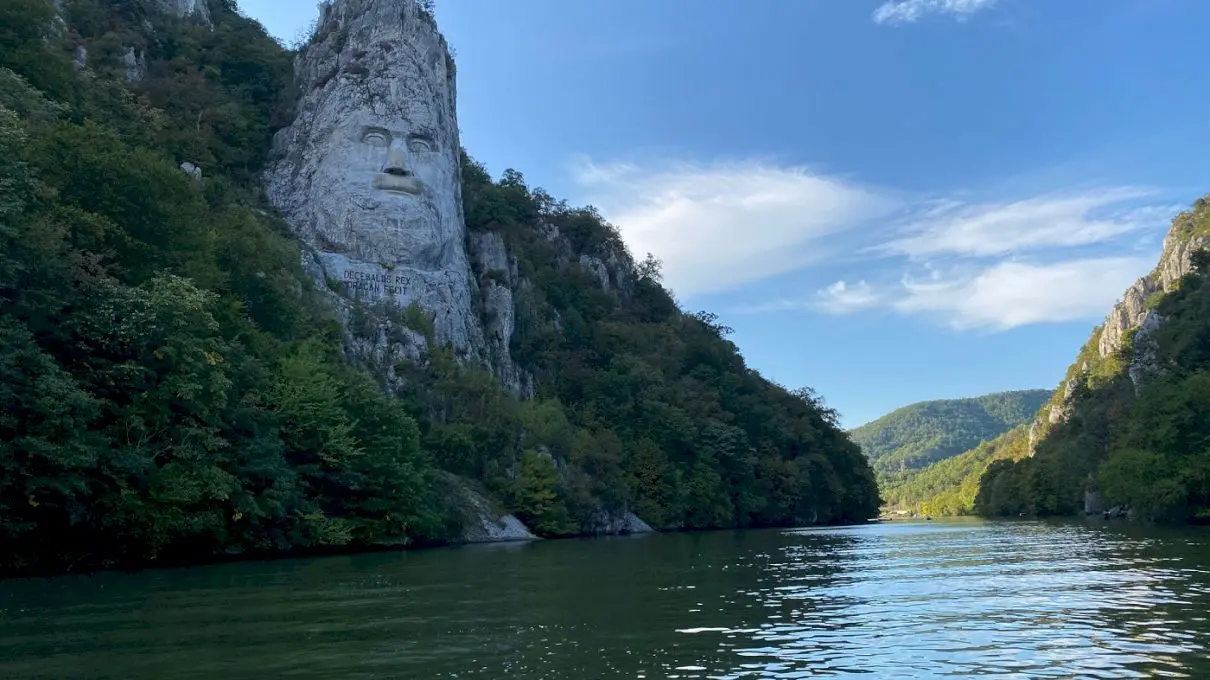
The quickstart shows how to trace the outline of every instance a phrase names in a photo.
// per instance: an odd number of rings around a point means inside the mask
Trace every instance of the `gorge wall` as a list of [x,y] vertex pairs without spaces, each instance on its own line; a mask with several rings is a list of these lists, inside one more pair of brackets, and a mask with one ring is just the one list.
[[1203,443],[1210,425],[1204,417],[1210,410],[1203,384],[1210,358],[1203,349],[1210,330],[1204,321],[1210,300],[1207,249],[1210,244],[1210,204],[1203,198],[1173,219],[1155,268],[1128,288],[1080,350],[1052,399],[1039,412],[1025,436],[1026,449],[1022,458],[992,461],[980,481],[975,510],[988,515],[1057,515],[1101,512],[1107,507],[1109,516],[1135,515],[1150,519],[1194,520],[1206,516],[1210,493],[1202,483],[1206,452]]
[[[1189,211],[1175,218],[1164,240],[1161,254],[1154,269],[1131,285],[1114,305],[1078,355],[1052,399],[1045,405],[1033,423],[1029,435],[1029,450],[1032,454],[1051,426],[1069,421],[1072,410],[1072,400],[1077,390],[1090,387],[1126,370],[1137,392],[1143,380],[1159,368],[1153,364],[1153,337],[1164,320],[1154,309],[1164,294],[1172,292],[1183,278],[1193,270],[1193,254],[1210,245],[1210,237],[1199,226],[1200,213]],[[1123,350],[1129,350],[1129,358],[1123,358]]]
[[[432,348],[451,347],[458,362],[485,366],[509,393],[523,400],[534,396],[534,377],[512,358],[518,293],[529,286],[499,232],[468,233],[464,216],[455,68],[448,46],[429,11],[418,0],[337,0],[322,4],[315,34],[296,59],[295,74],[300,97],[293,122],[276,134],[266,173],[267,195],[305,246],[304,268],[337,306],[346,332],[346,344],[353,359],[378,374],[394,390],[404,381],[396,372],[400,361],[423,362]],[[627,262],[613,257],[613,272],[596,257],[581,257],[603,283],[631,276]],[[602,520],[601,534],[652,530],[630,512]],[[529,535],[515,518],[504,521],[517,532],[475,529],[474,536],[521,538]],[[476,510],[490,506],[481,497],[469,504]],[[558,241],[557,227],[547,237]]]

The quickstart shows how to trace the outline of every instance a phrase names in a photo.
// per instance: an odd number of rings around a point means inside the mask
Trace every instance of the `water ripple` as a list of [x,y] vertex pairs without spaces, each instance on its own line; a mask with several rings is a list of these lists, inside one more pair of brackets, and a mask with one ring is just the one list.
[[1128,532],[1095,525],[967,522],[890,523],[846,528],[714,533],[546,543],[500,549],[488,547],[221,566],[211,568],[0,583],[0,677],[55,678],[376,677],[577,680],[588,678],[1060,678],[1210,678],[1210,538],[1203,530]]

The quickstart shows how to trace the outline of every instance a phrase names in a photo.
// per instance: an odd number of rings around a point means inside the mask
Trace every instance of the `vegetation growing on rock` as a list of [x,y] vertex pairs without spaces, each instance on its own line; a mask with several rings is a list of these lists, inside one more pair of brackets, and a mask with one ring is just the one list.
[[1167,279],[1169,292],[1148,302],[1148,313],[1158,315],[1145,350],[1137,346],[1135,329],[1129,329],[1119,350],[1103,358],[1098,350],[1100,328],[1081,351],[1064,383],[1071,386],[1057,394],[1049,410],[1062,405],[1062,417],[1046,418],[1045,427],[1035,432],[1036,444],[1032,457],[994,462],[982,477],[976,503],[977,512],[988,515],[1066,515],[1084,512],[1086,493],[1100,497],[1102,506],[1128,507],[1137,518],[1200,522],[1210,515],[1210,365],[1210,253],[1198,249],[1210,233],[1210,204],[1200,198],[1190,210],[1177,216],[1167,238],[1164,257],[1150,277]]
[[[268,209],[258,182],[272,132],[287,121],[292,106],[291,56],[226,0],[210,2],[211,28],[159,13],[141,0],[64,0],[59,23],[47,0],[8,0],[0,8],[0,394],[0,566],[8,571],[51,571],[209,559],[217,556],[451,540],[460,535],[460,514],[443,490],[442,471],[474,478],[538,532],[553,536],[595,531],[603,514],[630,509],[658,528],[700,528],[862,520],[877,511],[877,488],[866,461],[813,392],[772,385],[747,366],[713,315],[683,313],[660,283],[653,259],[636,269],[615,231],[594,211],[557,202],[510,170],[497,182],[471,160],[465,160],[465,213],[471,230],[499,230],[522,273],[513,356],[536,377],[536,399],[519,402],[483,367],[460,363],[443,347],[394,367],[405,387],[388,397],[382,375],[347,362],[339,320],[300,268],[300,246]],[[610,287],[578,264],[581,254],[613,262]],[[122,57],[133,46],[146,72],[128,87]],[[417,332],[430,334],[431,319],[413,309],[402,315]],[[185,161],[204,169],[200,180],[180,170]],[[78,46],[87,48],[83,69],[72,68]]]

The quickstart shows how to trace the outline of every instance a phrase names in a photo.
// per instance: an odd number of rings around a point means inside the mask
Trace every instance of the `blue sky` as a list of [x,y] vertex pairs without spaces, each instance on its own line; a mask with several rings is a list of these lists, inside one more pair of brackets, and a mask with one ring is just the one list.
[[[729,326],[749,363],[783,385],[813,385],[852,427],[912,401],[1056,385],[1078,348],[1124,288],[1154,265],[1170,216],[1210,189],[1210,153],[1200,148],[1210,130],[1210,78],[1202,46],[1210,5],[1202,0],[621,0],[437,0],[438,21],[457,55],[462,144],[496,175],[511,166],[559,198],[596,205],[619,228],[638,257],[649,251],[664,259],[666,281],[685,308],[714,310]],[[283,40],[297,35],[316,13],[307,1],[240,0],[241,7]]]

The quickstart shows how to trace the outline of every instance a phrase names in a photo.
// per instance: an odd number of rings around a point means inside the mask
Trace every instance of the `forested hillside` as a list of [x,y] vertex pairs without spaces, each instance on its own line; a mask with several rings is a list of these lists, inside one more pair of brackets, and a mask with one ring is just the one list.
[[[457,540],[462,519],[444,482],[453,474],[473,480],[543,536],[596,532],[602,514],[631,509],[659,529],[860,521],[876,512],[879,501],[873,474],[856,446],[813,392],[774,386],[748,367],[714,315],[683,313],[660,283],[657,260],[630,267],[630,279],[609,291],[574,261],[581,253],[626,253],[617,231],[594,211],[556,201],[511,170],[496,181],[467,157],[463,196],[469,229],[502,233],[527,285],[512,351],[536,380],[536,398],[519,402],[483,367],[458,362],[447,349],[394,367],[404,386],[390,394],[381,374],[349,363],[341,326],[321,293],[300,270],[300,246],[265,201],[259,178],[272,134],[293,115],[292,57],[227,0],[211,0],[212,27],[160,13],[152,0],[64,0],[56,11],[47,0],[6,0],[0,4],[0,403],[0,569],[43,572],[206,560],[214,557]],[[421,333],[432,320],[413,308],[399,313]],[[556,225],[573,252],[540,236],[547,225]],[[181,170],[185,162],[202,167],[201,175]],[[485,281],[502,273],[479,271]]]
[[929,516],[957,516],[974,514],[976,497],[979,491],[982,475],[994,461],[1022,459],[1028,452],[1028,425],[1020,425],[993,439],[980,443],[975,448],[953,457],[936,462],[924,469],[907,471],[880,481],[886,506],[893,509],[901,509]]
[[898,473],[921,469],[934,462],[955,456],[996,437],[1016,426],[1029,421],[1051,394],[1048,390],[1025,390],[998,393],[972,398],[920,402],[899,409],[851,431],[851,436],[870,460],[876,472],[889,478]]
[[1105,327],[1097,328],[1069,371],[1062,391],[1039,420],[1034,455],[1018,462],[998,461],[983,476],[975,505],[980,513],[991,515],[1063,515],[1112,506],[1126,507],[1137,518],[1185,521],[1210,519],[1210,255],[1200,248],[1210,234],[1210,204],[1200,198],[1191,209],[1176,218],[1165,244],[1165,254],[1155,272],[1135,286],[1150,284],[1181,270],[1179,259],[1188,256],[1191,272],[1170,282],[1169,293],[1161,288],[1141,302],[1142,323],[1125,334],[1117,350],[1103,355]]

